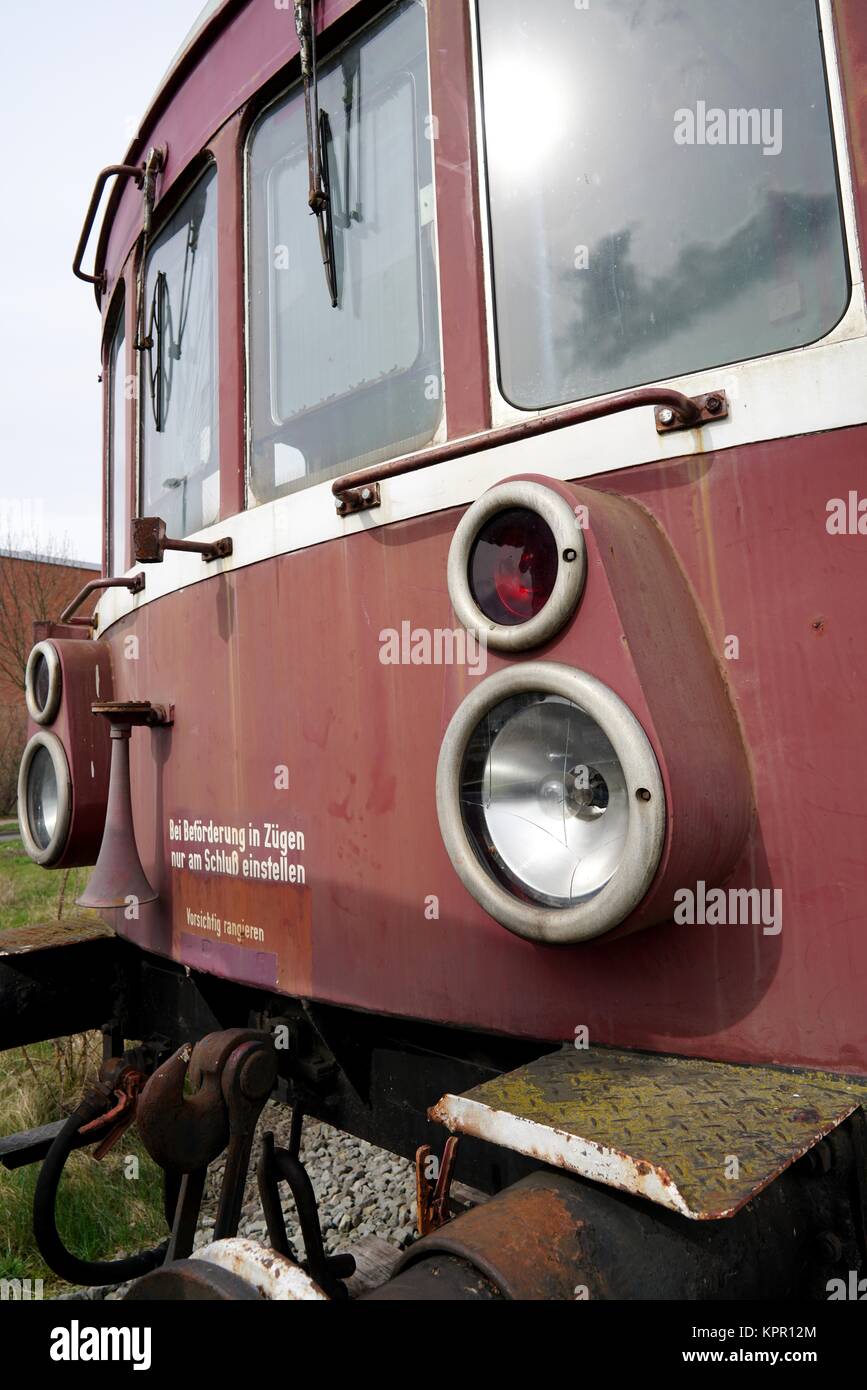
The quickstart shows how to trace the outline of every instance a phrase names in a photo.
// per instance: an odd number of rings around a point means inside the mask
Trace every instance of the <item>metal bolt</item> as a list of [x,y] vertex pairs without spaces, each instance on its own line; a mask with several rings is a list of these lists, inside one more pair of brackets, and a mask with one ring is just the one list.
[[675,419],[674,411],[670,408],[666,407],[658,410],[658,420],[661,425],[665,426],[669,426],[673,424]]
[[577,551],[571,548],[565,550],[563,553],[563,559],[567,562],[574,562],[577,558]]
[[637,798],[642,801],[647,802],[651,800],[651,792],[645,788],[638,788],[636,794]]
[[707,397],[705,404],[709,413],[714,414],[719,413],[722,408],[723,403],[720,397],[714,394]]
[[361,496],[363,501],[369,501],[372,495],[370,488],[365,487],[362,491]]
[[347,508],[347,503],[343,500],[338,500],[336,503],[336,510],[341,514],[346,512]]

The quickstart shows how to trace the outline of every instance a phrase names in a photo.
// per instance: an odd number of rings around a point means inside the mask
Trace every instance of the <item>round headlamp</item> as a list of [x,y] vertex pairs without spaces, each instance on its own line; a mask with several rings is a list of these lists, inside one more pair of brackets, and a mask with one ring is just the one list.
[[498,922],[527,939],[567,943],[598,937],[618,926],[643,899],[658,867],[665,835],[665,800],[659,768],[646,734],[622,700],[594,677],[566,666],[537,662],[499,672],[474,690],[457,711],[443,741],[437,776],[437,797],[441,832],[452,863],[468,890]]
[[451,542],[448,564],[448,588],[455,614],[466,628],[481,633],[490,647],[504,651],[525,650],[551,639],[564,625],[577,607],[586,576],[586,545],[576,512],[561,494],[540,482],[519,480],[498,485],[479,498],[462,517]]
[[25,748],[19,771],[18,788],[18,817],[24,846],[29,856],[37,863],[47,867],[53,864],[61,857],[68,838],[71,818],[71,782],[67,760],[61,741],[53,734],[42,731],[33,736]]
[[49,641],[41,641],[33,647],[28,658],[25,675],[25,698],[29,714],[37,724],[46,725],[52,722],[56,716],[60,705],[62,678],[60,660],[55,646]]

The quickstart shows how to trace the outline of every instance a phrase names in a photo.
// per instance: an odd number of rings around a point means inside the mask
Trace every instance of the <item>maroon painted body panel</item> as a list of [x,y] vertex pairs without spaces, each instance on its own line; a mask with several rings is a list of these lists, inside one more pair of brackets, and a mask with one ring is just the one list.
[[[696,625],[704,628],[717,681],[726,683],[749,763],[755,812],[730,885],[767,885],[782,892],[783,926],[779,936],[748,926],[657,926],[619,939],[566,948],[533,945],[512,935],[486,915],[461,885],[444,850],[437,825],[434,779],[442,735],[473,679],[464,668],[381,665],[378,637],[384,629],[455,627],[446,585],[446,557],[460,511],[441,512],[287,554],[163,597],[109,628],[116,697],[173,704],[174,726],[132,735],[132,772],[138,848],[160,900],[117,928],[143,945],[195,966],[292,993],[379,1011],[534,1037],[569,1038],[583,1024],[597,1042],[742,1061],[763,1060],[867,1073],[867,855],[865,851],[863,691],[867,682],[863,536],[828,537],[823,525],[828,497],[846,497],[863,466],[867,427],[767,443],[581,480],[581,485],[633,499],[658,522],[696,602],[680,646],[673,628],[660,648],[654,698],[693,675]],[[203,147],[217,152],[221,227],[220,351],[221,504],[226,518],[243,505],[242,182],[237,162],[252,112],[239,109],[298,52],[290,13],[253,1],[208,38],[207,53],[155,107],[133,156],[151,143],[169,142],[164,197]],[[489,426],[487,354],[472,120],[465,6],[445,0],[433,25],[432,90],[442,136],[436,147],[444,356],[450,438]],[[577,614],[554,642],[528,655],[581,666],[635,704],[636,688],[622,645],[648,678],[663,594],[648,592],[612,598],[592,550],[587,592]],[[250,882],[171,866],[170,821],[197,819],[295,830],[296,883]],[[867,13],[858,0],[835,4],[862,239],[867,228],[867,133],[862,76],[867,64]],[[128,371],[133,370],[133,245],[142,212],[138,194],[126,188],[104,247],[110,288],[126,276]],[[348,0],[325,0],[326,25],[353,8]],[[132,632],[140,641],[141,659],[125,660],[122,639]],[[724,638],[739,635],[739,660],[723,661]],[[238,925],[217,938],[208,913]],[[703,714],[698,707],[688,737],[700,738]],[[424,914],[434,895],[439,916]],[[659,735],[647,730],[664,762]]]
[[[445,513],[291,554],[161,599],[109,632],[120,696],[172,701],[176,712],[172,730],[133,738],[136,831],[146,871],[163,898],[122,930],[141,943],[194,964],[296,993],[360,1007],[531,1036],[567,1038],[583,1023],[597,1041],[738,1060],[757,1058],[867,1072],[867,944],[862,761],[850,751],[861,747],[867,648],[857,637],[864,565],[859,537],[837,537],[830,563],[825,529],[814,525],[829,493],[844,495],[867,434],[854,430],[607,475],[600,486],[635,498],[656,516],[680,557],[719,650],[726,632],[742,633],[741,656],[725,668],[752,760],[757,815],[732,884],[769,883],[783,891],[783,931],[772,937],[751,926],[663,926],[617,941],[557,949],[520,941],[487,917],[461,886],[443,849],[436,822],[434,777],[441,735],[472,679],[463,668],[383,667],[376,656],[381,628],[453,626],[445,579],[446,556],[457,515]],[[169,870],[168,817],[238,821],[240,807],[252,822],[270,819],[303,832],[306,886],[250,885]],[[598,601],[592,575],[573,623],[540,655],[580,666],[618,689],[618,629]],[[222,954],[211,932],[187,924],[186,909],[240,915],[267,937]],[[139,634],[148,662],[121,660],[122,634]],[[423,915],[427,895],[439,897],[439,920]],[[288,790],[274,789],[275,769],[289,767]]]

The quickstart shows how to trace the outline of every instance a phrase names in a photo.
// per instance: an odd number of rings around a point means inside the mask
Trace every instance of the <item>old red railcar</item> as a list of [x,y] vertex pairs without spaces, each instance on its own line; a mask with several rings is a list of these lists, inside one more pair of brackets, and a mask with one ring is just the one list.
[[[430,1296],[432,1269],[500,1297],[826,1296],[830,1280],[864,1268],[867,1069],[862,611],[867,547],[867,319],[859,242],[867,233],[867,17],[857,0],[731,0],[723,33],[713,4],[492,0],[324,0],[316,5],[227,0],[210,6],[167,74],[123,163],[101,175],[76,259],[102,314],[105,373],[105,586],[92,624],[69,613],[37,635],[28,696],[35,729],[21,775],[21,820],[34,857],[51,867],[100,859],[83,902],[100,910],[115,936],[51,950],[37,933],[12,958],[4,1043],[110,1022],[110,1035],[182,1045],[231,1028],[233,1046],[259,1048],[295,1105],[410,1155],[448,1127],[460,1134],[463,1174],[498,1198],[450,1222],[419,1182],[427,1228],[383,1296]],[[108,1076],[148,1075],[141,1124],[168,1168],[185,1171],[162,1132],[154,1082],[183,1076],[190,1050],[167,1062],[155,1045]],[[88,233],[106,178],[115,179],[90,271],[83,270]],[[206,1038],[198,1076],[222,1076],[230,1053]],[[563,1238],[554,1270],[536,1252],[553,1229]],[[575,1243],[581,1221],[596,1232],[593,1254]],[[21,960],[43,988],[23,998]]]

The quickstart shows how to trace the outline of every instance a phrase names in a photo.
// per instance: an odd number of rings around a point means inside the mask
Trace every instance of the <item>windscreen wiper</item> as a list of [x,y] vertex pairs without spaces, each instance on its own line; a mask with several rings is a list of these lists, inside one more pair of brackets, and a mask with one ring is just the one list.
[[149,391],[156,432],[164,431],[165,383],[165,368],[164,351],[167,292],[167,275],[161,270],[156,273],[151,302],[147,334],[142,345],[147,354]]
[[326,281],[332,307],[337,307],[338,301],[335,264],[330,180],[327,156],[327,143],[329,132],[327,113],[319,111],[315,32],[313,9],[314,0],[294,0],[296,31],[299,39],[302,76],[304,87],[305,111],[308,157],[309,191],[308,203],[317,220],[322,258]]
[[178,325],[176,334],[167,274],[164,270],[157,271],[151,302],[148,330],[143,346],[147,354],[149,387],[156,432],[164,432],[171,394],[175,363],[181,360],[182,343],[185,334],[191,300],[194,270],[204,209],[203,204],[194,208],[188,225],[179,298],[180,302]]

